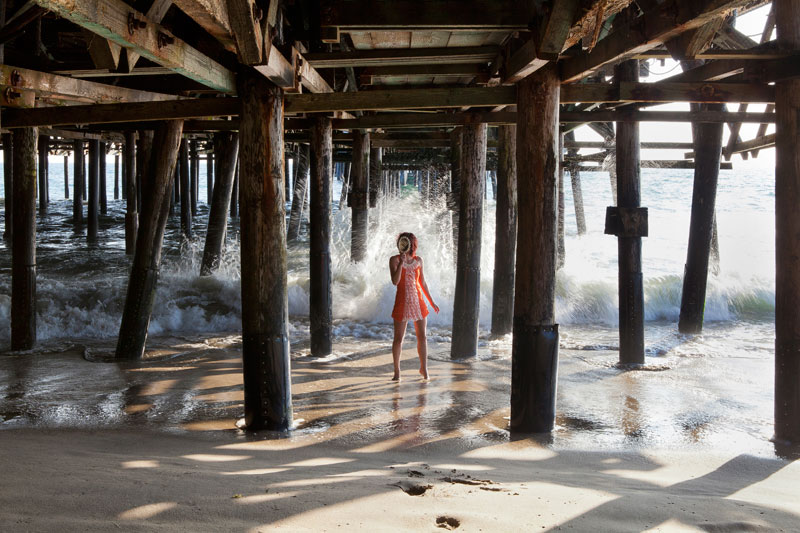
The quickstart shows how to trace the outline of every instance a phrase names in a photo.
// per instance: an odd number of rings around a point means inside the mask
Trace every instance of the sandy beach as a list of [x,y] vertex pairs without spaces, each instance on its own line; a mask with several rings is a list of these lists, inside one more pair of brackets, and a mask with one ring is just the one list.
[[391,349],[385,342],[340,338],[332,358],[312,360],[302,342],[293,346],[293,398],[296,429],[288,434],[246,433],[235,427],[243,411],[239,336],[151,338],[148,359],[140,363],[103,362],[111,344],[62,346],[31,353],[5,355],[0,361],[0,402],[3,418],[0,434],[2,524],[5,531],[268,531],[404,530],[515,531],[796,531],[800,518],[799,465],[792,450],[777,450],[771,442],[771,396],[764,359],[731,358],[711,380],[704,373],[713,366],[703,358],[667,354],[650,360],[646,371],[625,371],[615,367],[616,352],[561,349],[557,427],[552,435],[512,435],[507,432],[511,349],[505,342],[487,343],[475,361],[450,362],[447,343],[431,344],[431,382],[421,381],[410,341],[403,354],[403,382],[391,383]]

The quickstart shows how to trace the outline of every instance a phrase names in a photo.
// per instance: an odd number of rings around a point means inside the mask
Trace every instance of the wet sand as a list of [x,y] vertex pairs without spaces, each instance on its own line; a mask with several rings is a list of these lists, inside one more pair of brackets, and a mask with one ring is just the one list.
[[626,371],[615,367],[616,351],[561,349],[557,427],[551,436],[509,435],[510,345],[506,342],[488,343],[476,361],[450,362],[448,344],[431,344],[430,382],[421,381],[412,341],[403,353],[401,384],[393,383],[390,347],[386,341],[338,338],[334,357],[313,361],[303,343],[293,345],[293,402],[297,428],[288,434],[246,433],[235,427],[243,409],[239,336],[150,338],[148,359],[139,363],[104,363],[114,344],[50,345],[31,353],[0,356],[0,522],[6,531],[106,531],[118,529],[138,531],[395,530],[524,531],[562,529],[604,531],[795,531],[800,520],[800,464],[796,450],[776,448],[771,441],[772,361],[761,357],[718,360],[670,353],[650,358],[644,371]]

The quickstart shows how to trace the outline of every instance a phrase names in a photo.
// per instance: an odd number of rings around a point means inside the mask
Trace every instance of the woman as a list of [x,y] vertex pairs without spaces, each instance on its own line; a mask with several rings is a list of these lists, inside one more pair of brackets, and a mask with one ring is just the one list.
[[397,286],[395,302],[392,314],[394,321],[394,336],[392,348],[394,371],[393,381],[400,381],[400,359],[402,344],[408,321],[413,321],[417,339],[417,349],[420,361],[419,372],[424,379],[428,380],[426,329],[427,316],[429,312],[422,298],[423,291],[434,310],[438,315],[439,309],[432,298],[424,277],[422,258],[416,255],[418,241],[414,234],[405,232],[399,235],[397,242],[398,249],[400,253],[390,258],[390,272],[392,283]]

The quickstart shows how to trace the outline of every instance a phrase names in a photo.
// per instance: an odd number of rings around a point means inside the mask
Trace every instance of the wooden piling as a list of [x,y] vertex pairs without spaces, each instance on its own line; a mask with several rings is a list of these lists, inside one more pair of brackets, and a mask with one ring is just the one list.
[[114,199],[119,201],[120,195],[120,159],[119,154],[115,154],[114,159]]
[[87,212],[88,214],[87,223],[87,242],[94,243],[97,241],[99,220],[99,204],[100,160],[100,142],[97,140],[89,140],[89,159],[88,186],[89,191]]
[[37,128],[20,128],[13,130],[13,160],[12,167],[14,172],[13,185],[14,225],[12,240],[11,332],[11,350],[27,350],[33,348],[36,338],[36,190],[37,170],[36,166]]
[[332,280],[330,247],[331,243],[331,210],[332,132],[331,119],[326,117],[316,117],[312,132],[310,166],[310,295],[310,316],[311,356],[318,357],[329,355],[332,351]]
[[[375,208],[378,206],[378,202],[380,198],[380,184],[382,172],[382,148],[371,146],[369,160],[370,164],[369,173],[369,208]],[[374,216],[375,220],[377,221],[377,216]]]
[[[619,362],[624,365],[641,364],[645,363],[644,346],[644,301],[641,250],[641,232],[636,236],[628,236],[618,235],[619,279],[619,323],[620,339]],[[638,122],[618,122],[616,128],[617,205],[620,209],[630,210],[640,208],[640,150]],[[618,82],[638,82],[639,62],[635,59],[622,62],[615,67],[615,77]]]
[[285,148],[284,159],[284,198],[291,198],[291,183],[290,160],[294,159],[295,161],[292,166],[296,166],[296,160],[290,145],[287,143]]
[[526,207],[518,212],[517,248],[512,355],[511,412],[510,427],[512,431],[527,432],[550,432],[554,427],[558,349],[558,326],[555,322],[556,229],[557,223],[557,186],[559,159],[559,109],[560,81],[556,66],[552,64],[539,70],[517,83],[517,148],[518,204]]
[[498,161],[496,203],[496,224],[491,335],[497,337],[512,333],[513,323],[516,243],[517,237],[517,177],[516,154],[516,125],[498,126],[498,144],[497,151]]
[[[557,189],[557,252],[556,269],[559,270],[564,266],[566,253],[565,242],[565,205],[564,180],[565,168],[564,168],[563,160],[559,162],[558,172]],[[563,158],[563,135],[559,135],[559,155]]]
[[[585,214],[582,193],[582,188],[579,168],[578,164],[572,163],[566,167],[570,174],[574,208],[575,212],[577,227],[577,232],[579,236],[586,234],[586,227]],[[574,130],[565,134],[564,139],[567,141],[575,142]],[[566,155],[577,155],[578,149],[568,149]],[[616,185],[616,179],[612,182]],[[616,189],[614,188],[614,193],[616,196]]]
[[455,262],[457,259],[459,220],[459,204],[460,198],[461,176],[462,143],[461,139],[462,133],[462,128],[458,127],[453,129],[450,135],[450,168],[451,174],[450,187],[450,193],[448,197],[448,205],[451,211],[451,217],[453,257]]
[[309,153],[309,147],[306,143],[298,145],[295,173],[295,177],[293,185],[293,193],[287,235],[288,241],[293,241],[299,238],[304,206],[308,187]]
[[79,140],[73,140],[73,156],[74,158],[73,165],[73,223],[76,227],[83,223],[83,203],[82,192],[84,187],[85,173],[84,143]]
[[213,195],[209,211],[208,226],[201,268],[201,276],[211,275],[218,267],[224,244],[227,230],[227,223],[233,189],[233,183],[239,155],[239,137],[237,133],[217,132],[214,136],[214,150],[216,161],[217,174],[214,186]]
[[[776,82],[775,110],[776,114],[776,184],[775,189],[776,209],[776,266],[775,309],[776,331],[775,354],[775,438],[780,442],[800,443],[800,312],[800,211],[800,105],[800,79],[794,78]],[[775,0],[774,5],[776,16],[777,42],[779,49],[800,52],[800,0]]]
[[99,175],[99,198],[100,214],[105,215],[107,214],[107,170],[106,165],[107,147],[106,143],[101,141],[99,145],[99,165],[98,169]]
[[233,188],[231,196],[230,209],[230,216],[233,218],[239,218],[240,188],[240,163],[236,165],[234,171],[234,175]]
[[366,256],[368,241],[368,196],[369,192],[370,142],[370,134],[356,129],[353,133],[353,148],[351,178],[351,188],[348,199],[348,203],[351,208],[351,261],[356,262],[362,261]]
[[4,183],[5,199],[4,203],[5,213],[3,238],[8,242],[12,241],[13,231],[13,208],[14,204],[13,199],[13,133],[2,133],[3,151],[4,177]]
[[183,126],[183,120],[166,121],[159,126],[152,141],[152,151],[147,170],[142,173],[148,177],[144,185],[141,225],[136,244],[116,351],[116,359],[140,359],[144,354],[147,332],[155,299],[155,295],[159,272],[162,243],[169,209],[170,197]]
[[65,154],[63,157],[63,165],[64,185],[65,189],[64,190],[65,195],[64,198],[69,200],[69,156]]
[[[693,192],[687,258],[685,267],[678,330],[682,333],[698,333],[702,331],[715,209],[715,203],[722,147],[723,123],[693,123],[692,128],[694,141],[695,163]],[[723,104],[692,104],[692,110],[701,111],[723,111]]]
[[215,159],[215,154],[207,152],[206,159],[206,172],[207,194],[207,203],[209,206],[212,204],[213,190],[214,185]]
[[181,200],[180,204],[181,214],[181,231],[184,237],[190,240],[192,237],[192,222],[191,199],[191,186],[188,147],[187,141],[184,137],[181,142],[179,152],[180,161],[179,168],[180,194]]
[[460,191],[458,258],[457,263],[455,291],[454,295],[451,352],[451,358],[456,359],[477,356],[480,297],[480,262],[482,233],[483,199],[486,168],[487,128],[486,124],[471,124],[463,127],[462,136],[461,184]]
[[126,192],[125,238],[126,246],[126,254],[130,255],[134,253],[136,245],[136,239],[138,228],[138,217],[136,173],[136,143],[134,131],[125,131],[124,158],[124,168]]
[[47,165],[48,163],[47,156],[49,149],[49,138],[46,136],[41,136],[38,140],[38,173],[37,171],[38,184],[39,210],[40,214],[46,214],[48,202]]
[[191,213],[192,217],[197,217],[198,209],[199,183],[199,156],[197,150],[197,141],[193,140],[189,142],[190,152],[190,177],[191,185],[190,189],[191,205]]
[[146,130],[139,130],[138,135],[136,154],[136,182],[137,200],[138,211],[140,218],[143,211],[143,192],[150,189],[153,176],[148,176],[148,172],[153,151],[154,132],[151,128]]
[[249,429],[287,430],[292,424],[291,388],[288,325],[287,268],[283,165],[283,92],[258,74],[239,73],[239,92],[242,103],[240,141],[247,149],[242,151],[240,161],[242,186],[241,239],[242,327],[245,426]]

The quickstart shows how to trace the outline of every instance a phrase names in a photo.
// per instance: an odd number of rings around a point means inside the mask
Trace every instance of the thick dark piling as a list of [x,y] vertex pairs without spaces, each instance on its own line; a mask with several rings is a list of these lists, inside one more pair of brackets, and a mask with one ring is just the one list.
[[207,204],[210,206],[212,203],[213,192],[214,182],[215,155],[209,151],[206,155],[206,171],[207,193]]
[[[639,126],[638,122],[618,122],[616,133],[617,207],[618,220],[622,222],[617,229],[619,266],[618,282],[619,292],[619,323],[620,339],[619,362],[624,365],[645,363],[644,344],[644,301],[641,250],[642,236],[647,236],[646,227],[647,219],[646,210],[640,209],[640,155]],[[639,62],[634,59],[618,64],[615,68],[615,78],[621,82],[638,82]],[[609,233],[608,226],[605,233]]]
[[330,117],[318,117],[315,121],[312,131],[311,149],[310,196],[310,315],[311,355],[318,358],[332,353],[332,283],[330,247],[331,243],[331,202],[332,144],[332,129]]
[[69,199],[69,156],[65,154],[63,157],[63,164],[64,184],[65,190],[64,188],[65,199]]
[[107,146],[105,142],[99,142],[99,154],[98,158],[99,164],[98,168],[99,176],[99,200],[100,214],[105,215],[107,214],[107,171],[106,164]]
[[179,183],[180,188],[181,230],[184,238],[188,239],[192,238],[191,184],[189,163],[188,144],[185,138],[181,142],[180,146]]
[[137,174],[136,147],[135,132],[131,131],[126,131],[123,152],[125,162],[124,167],[126,194],[125,239],[126,237],[126,254],[133,254],[135,250],[138,227],[137,184]]
[[237,164],[234,171],[234,176],[233,187],[231,196],[230,209],[230,216],[233,218],[239,218],[240,188],[240,168],[239,164]]
[[480,289],[480,261],[482,232],[483,198],[485,183],[487,136],[487,124],[476,124],[462,127],[462,136],[461,189],[460,194],[458,255],[453,310],[451,358],[458,359],[477,356],[477,346],[479,319]]
[[283,92],[257,74],[239,73],[239,93],[242,104],[240,134],[240,144],[248,148],[241,151],[240,163],[242,184],[241,241],[242,324],[245,426],[249,429],[287,430],[292,424],[290,353],[288,329],[287,268],[283,164]]
[[[369,208],[377,208],[379,198],[380,199],[382,168],[382,148],[372,146],[370,150],[369,189]],[[375,218],[377,222],[377,216]]]
[[3,237],[7,242],[12,240],[13,232],[13,133],[3,133],[2,138],[3,145],[4,181],[5,200],[4,205],[5,211],[4,230]]
[[161,251],[165,226],[167,221],[171,192],[183,125],[183,120],[166,121],[159,126],[152,141],[152,156],[149,160],[147,170],[142,173],[148,176],[144,185],[141,224],[137,239],[116,351],[116,359],[140,359],[144,353],[148,328],[154,303],[159,272]]
[[14,173],[13,183],[14,227],[12,243],[11,329],[11,350],[25,350],[33,348],[36,338],[36,186],[37,173],[36,164],[37,128],[20,128],[13,130],[13,162],[12,166]]
[[99,217],[99,197],[100,167],[100,142],[97,140],[89,140],[89,146],[88,199],[87,242],[92,243],[97,242]]
[[38,140],[38,184],[39,210],[40,214],[46,214],[48,202],[48,165],[49,137],[45,136],[40,136]]
[[497,153],[498,161],[497,184],[495,253],[491,335],[502,336],[512,332],[513,322],[516,244],[517,238],[517,177],[516,154],[516,125],[498,127],[498,142]]
[[353,133],[353,147],[351,177],[351,188],[348,198],[348,203],[351,208],[351,261],[360,262],[365,258],[368,244],[368,196],[369,192],[370,142],[370,134],[356,129]]
[[217,174],[209,213],[208,226],[201,268],[201,275],[210,275],[218,268],[227,230],[227,222],[233,188],[233,182],[238,161],[239,147],[239,135],[234,133],[219,132],[214,135],[214,150],[216,161]]
[[119,201],[120,195],[120,159],[119,154],[115,154],[114,157],[114,199]]
[[[711,245],[713,230],[717,186],[721,156],[723,127],[723,123],[693,123],[692,128],[694,141],[695,163],[693,192],[687,258],[684,274],[679,323],[679,332],[684,333],[697,333],[702,332]],[[699,111],[723,111],[723,104],[692,104],[692,109]]]
[[190,161],[191,201],[191,213],[192,217],[197,217],[197,210],[199,191],[199,157],[197,149],[197,141],[193,140],[189,142],[190,152]]
[[[775,188],[776,208],[776,268],[775,309],[776,331],[775,360],[775,438],[782,442],[800,443],[800,312],[800,208],[800,101],[800,79],[795,78],[776,82],[776,184]],[[800,0],[775,0],[774,7],[776,14],[777,37],[778,47],[783,50],[800,52]]]
[[84,187],[85,171],[84,143],[79,140],[73,140],[73,155],[74,159],[73,164],[73,225],[78,226],[83,223],[83,196],[82,192]]
[[287,235],[288,240],[293,241],[300,237],[300,229],[308,186],[309,154],[309,146],[306,144],[301,144],[298,148],[297,153],[294,184],[293,185],[293,193]]
[[448,196],[448,207],[450,208],[452,216],[451,221],[452,226],[453,259],[457,260],[458,237],[459,225],[459,204],[460,200],[462,152],[462,128],[458,127],[453,129],[450,135],[450,171],[451,175],[450,184],[450,192]]
[[510,427],[512,431],[527,432],[550,432],[554,427],[558,352],[558,326],[555,322],[555,278],[556,274],[557,186],[559,159],[559,108],[560,82],[555,65],[549,65],[517,83],[517,148],[518,202],[526,207],[518,212],[517,251],[512,354],[511,414]]

